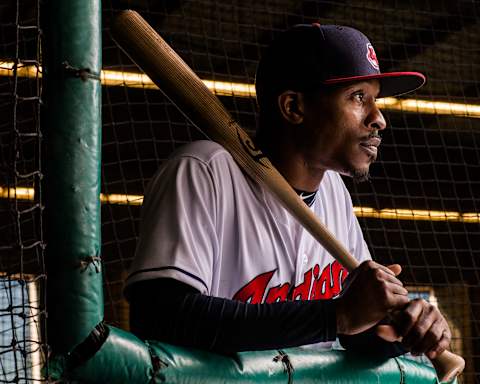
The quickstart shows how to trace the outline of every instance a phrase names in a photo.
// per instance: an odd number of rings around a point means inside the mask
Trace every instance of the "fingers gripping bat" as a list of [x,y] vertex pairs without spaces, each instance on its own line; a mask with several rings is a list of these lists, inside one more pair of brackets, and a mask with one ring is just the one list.
[[[278,171],[274,167],[232,117],[220,101],[206,86],[202,81],[174,51],[138,13],[130,10],[120,12],[116,18],[112,27],[114,38],[119,45],[181,111],[188,111],[188,117],[205,131],[210,138],[228,150],[238,164],[248,175],[271,191],[283,205],[310,233],[325,249],[350,272],[358,266],[358,262],[317,218]],[[446,351],[433,361],[438,376],[442,381],[457,376],[463,369],[465,364],[463,358]]]

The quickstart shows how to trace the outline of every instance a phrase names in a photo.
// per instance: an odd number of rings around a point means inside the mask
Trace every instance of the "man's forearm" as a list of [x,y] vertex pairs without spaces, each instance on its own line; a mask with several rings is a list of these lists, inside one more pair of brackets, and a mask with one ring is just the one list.
[[[157,279],[137,283],[129,290],[131,330],[143,339],[154,339],[174,344],[225,353],[252,350],[276,349],[311,344],[324,341],[333,341],[336,337],[336,323],[335,304],[332,300],[312,301],[289,301],[271,304],[247,304],[237,301],[207,296],[200,293],[193,287],[172,279]],[[338,335],[342,346],[350,350],[365,353],[367,344],[369,353],[386,358],[398,356],[407,352],[399,343],[389,343],[378,337],[373,329],[354,336]]]
[[170,279],[158,279],[136,283],[130,290],[131,330],[142,338],[154,339],[185,346],[220,352],[234,352],[250,350],[262,350],[283,348],[335,340],[336,336],[336,325],[335,304],[332,300],[300,301],[290,301],[268,304],[247,304],[237,301],[204,295],[186,284]]

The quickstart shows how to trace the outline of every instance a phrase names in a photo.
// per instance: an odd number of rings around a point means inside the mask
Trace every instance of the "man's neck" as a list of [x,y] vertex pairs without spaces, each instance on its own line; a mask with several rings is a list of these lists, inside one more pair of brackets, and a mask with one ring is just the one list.
[[291,144],[283,145],[279,142],[277,142],[270,148],[265,150],[265,152],[273,164],[289,183],[294,188],[298,190],[313,192],[317,190],[322,179],[325,171],[326,170],[310,167],[306,158],[301,152],[295,150]]

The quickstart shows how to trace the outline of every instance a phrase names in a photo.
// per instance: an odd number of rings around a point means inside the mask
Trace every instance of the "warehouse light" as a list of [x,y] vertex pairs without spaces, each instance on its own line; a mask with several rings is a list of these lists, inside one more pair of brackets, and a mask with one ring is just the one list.
[[[124,86],[132,88],[153,89],[159,89],[148,76],[142,73],[114,71],[112,70],[101,70],[101,84],[108,86]],[[221,96],[255,97],[255,88],[253,84],[249,84],[217,81],[207,80],[203,80],[206,86],[215,94]],[[19,77],[25,77],[34,78],[38,75],[40,79],[42,75],[42,68],[32,65],[24,65],[18,64],[16,75]],[[14,62],[0,62],[0,76],[14,76]]]
[[100,196],[100,201],[103,203],[109,204],[130,205],[142,205],[143,201],[143,196],[141,195],[114,194],[105,194],[101,193]]
[[[472,223],[480,223],[480,213],[461,213],[453,211],[418,210],[410,209],[377,209],[369,207],[354,207],[354,212],[357,217],[383,219],[410,220],[435,221],[446,221]],[[106,194],[100,193],[100,201],[105,204],[132,205],[140,206],[143,202],[143,195],[117,194]],[[0,187],[0,198],[13,198],[13,199],[30,201],[34,200],[34,188],[24,188],[20,187],[14,188],[4,188]]]
[[19,187],[13,188],[1,187],[0,185],[0,198],[10,199],[9,198],[20,200],[34,200],[34,189],[32,188]]
[[480,105],[471,104],[457,103],[411,99],[399,99],[388,97],[389,98],[378,99],[377,103],[381,109],[390,110],[397,110],[407,112],[414,112],[426,114],[446,115],[450,115],[462,117],[480,118]]
[[[21,77],[36,78],[37,76],[41,78],[41,68],[34,65],[27,65],[19,63],[16,68],[16,76]],[[11,61],[0,61],[0,76],[4,76],[11,77],[15,76],[15,63]]]
[[[139,73],[129,72],[121,72],[109,70],[103,70],[101,76],[102,84],[109,86],[125,86],[134,88],[155,89],[159,89],[147,75]],[[253,84],[249,84],[217,81],[207,80],[203,80],[204,84],[215,94],[219,96],[255,97],[255,88]]]
[[354,207],[354,211],[357,217],[374,218],[388,219],[407,220],[436,221],[449,221],[473,223],[480,223],[480,214],[476,213],[461,213],[453,211],[418,210],[414,209],[392,209],[388,208],[379,210],[374,208],[366,207]]
[[159,89],[152,81],[148,76],[142,73],[127,72],[123,72],[108,70],[101,70],[101,81],[103,85],[112,86],[124,86],[133,88],[154,89]]
[[[456,103],[416,99],[400,99],[389,97],[377,100],[377,102],[381,109],[387,110],[422,113],[423,114],[450,115],[459,117],[480,118],[480,105],[476,104]],[[123,86],[133,88],[149,89],[156,90],[158,88],[148,76],[142,73],[128,72],[109,70],[101,70],[101,81],[104,86]],[[254,84],[227,82],[208,80],[203,80],[206,86],[215,94],[219,96],[254,97],[256,96]],[[19,77],[40,78],[42,74],[42,67],[33,65],[25,65],[18,63],[16,74]],[[0,76],[14,76],[14,62],[8,61],[0,61]]]
[[256,93],[254,84],[235,83],[229,82],[214,81],[206,80],[202,80],[205,84],[214,94],[224,96],[252,97],[256,97]]
[[[141,205],[143,202],[143,195],[112,194],[106,194],[100,193],[100,202],[110,204],[135,205]],[[20,187],[12,188],[0,187],[0,198],[9,199],[23,200],[28,201],[34,201],[35,195],[34,188]]]

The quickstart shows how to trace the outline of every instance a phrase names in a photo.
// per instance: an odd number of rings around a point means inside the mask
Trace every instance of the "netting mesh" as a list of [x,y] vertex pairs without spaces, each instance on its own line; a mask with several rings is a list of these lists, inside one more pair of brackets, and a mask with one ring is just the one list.
[[[44,286],[45,276],[41,194],[41,142],[40,121],[41,85],[37,70],[40,66],[40,52],[39,1],[2,2],[0,6],[0,279],[0,383],[10,383],[43,382],[41,368],[44,364],[46,351]],[[32,68],[33,77],[26,77],[25,68]]]

